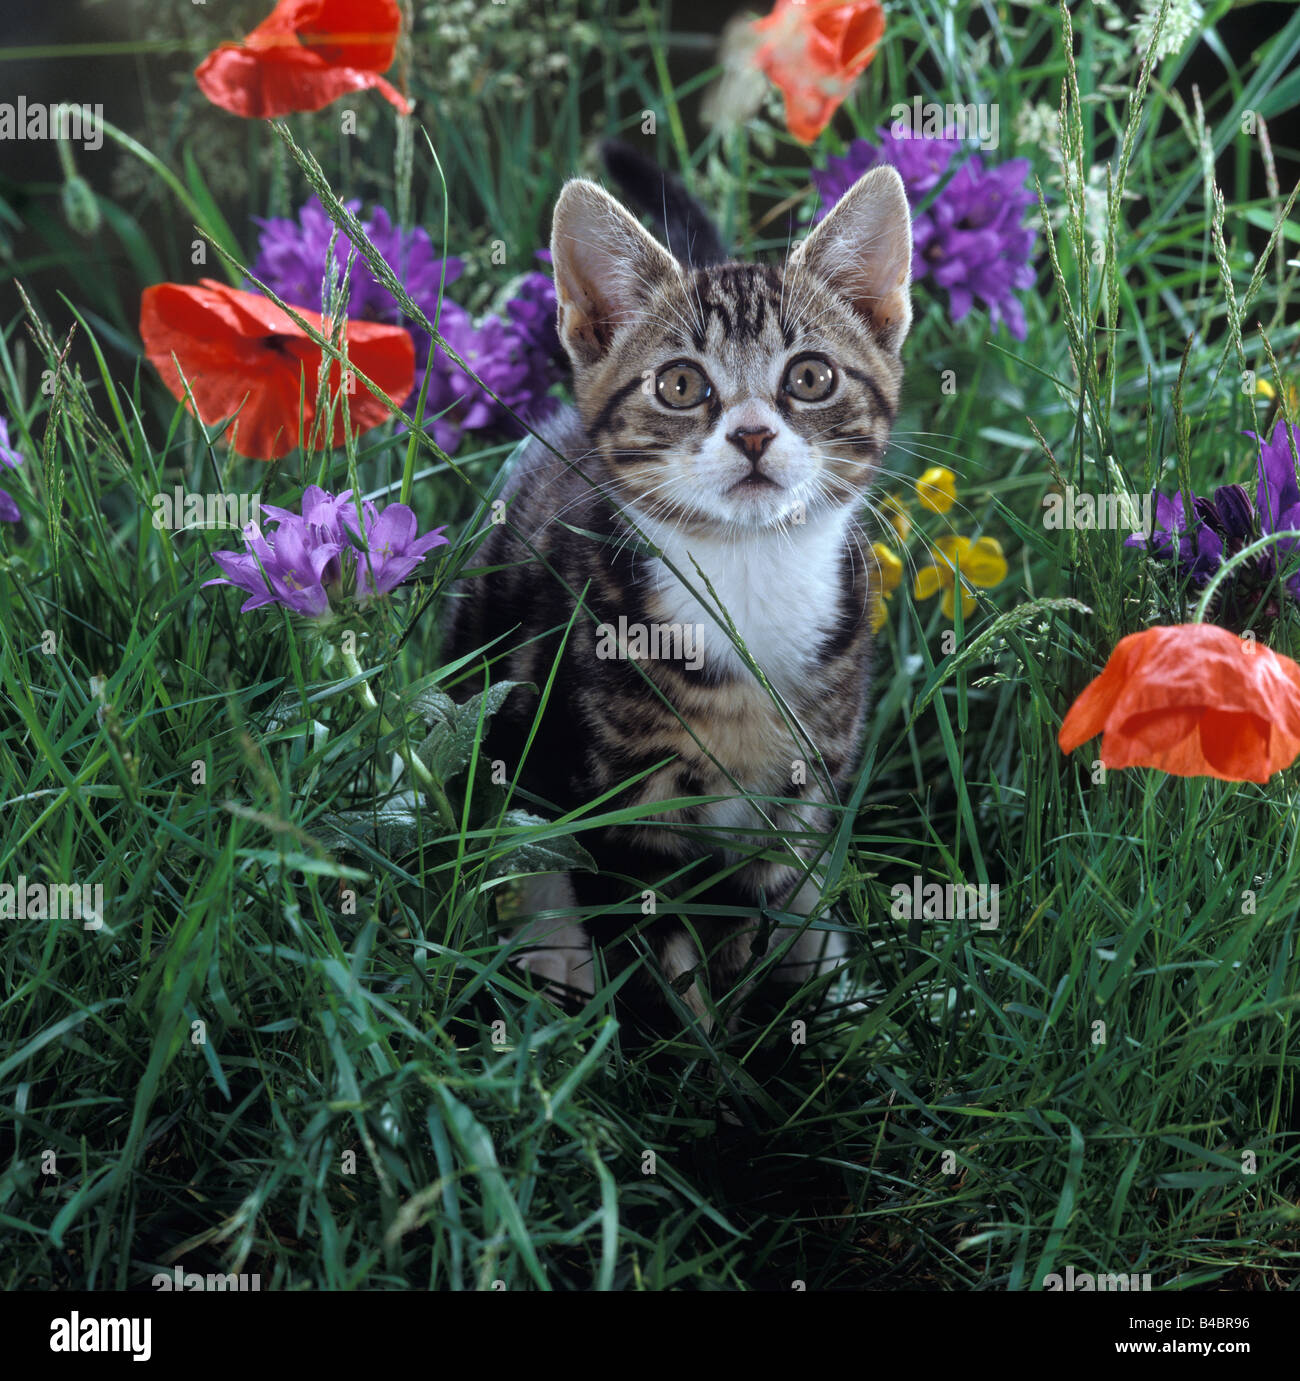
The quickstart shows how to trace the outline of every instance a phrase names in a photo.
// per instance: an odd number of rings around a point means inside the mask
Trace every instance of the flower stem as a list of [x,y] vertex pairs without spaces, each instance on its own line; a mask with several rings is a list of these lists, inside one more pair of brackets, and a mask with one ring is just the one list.
[[[458,828],[450,803],[440,784],[416,753],[412,752],[404,736],[398,738],[397,750],[415,781],[419,784],[440,821],[448,831],[455,833]],[[379,711],[378,703],[365,680],[361,678],[355,688],[360,704],[372,711]],[[364,674],[355,653],[343,649],[340,654],[349,676],[363,678]],[[379,712],[380,729],[387,734],[394,731],[386,716]]]

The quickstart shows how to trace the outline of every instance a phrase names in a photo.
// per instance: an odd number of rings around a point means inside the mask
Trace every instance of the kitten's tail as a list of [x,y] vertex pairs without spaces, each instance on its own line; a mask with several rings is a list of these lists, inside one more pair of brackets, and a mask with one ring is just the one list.
[[626,143],[611,139],[603,142],[600,150],[603,163],[625,198],[634,208],[650,216],[655,230],[678,260],[688,267],[700,267],[725,261],[728,257],[717,229],[706,212],[688,192],[678,177]]

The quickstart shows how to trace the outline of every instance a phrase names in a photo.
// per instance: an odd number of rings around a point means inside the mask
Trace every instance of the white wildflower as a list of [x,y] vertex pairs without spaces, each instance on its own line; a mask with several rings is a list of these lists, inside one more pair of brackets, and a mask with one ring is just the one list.
[[1042,102],[1023,105],[1016,115],[1014,125],[1014,137],[1017,146],[1026,145],[1053,148],[1059,145],[1059,111],[1049,103]]
[[[1155,57],[1157,62],[1180,52],[1187,42],[1199,29],[1203,16],[1202,6],[1195,0],[1171,0],[1156,46]],[[1130,31],[1139,54],[1144,55],[1150,47],[1161,6],[1161,0],[1144,0],[1142,12]]]

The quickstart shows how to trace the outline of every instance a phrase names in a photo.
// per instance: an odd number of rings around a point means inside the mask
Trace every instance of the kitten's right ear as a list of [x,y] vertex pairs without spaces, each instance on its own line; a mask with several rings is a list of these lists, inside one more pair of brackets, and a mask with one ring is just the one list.
[[594,183],[580,179],[568,182],[561,191],[554,213],[551,248],[557,295],[559,337],[576,365],[592,365],[606,354],[617,328],[634,317],[658,284],[681,275],[676,261],[621,205]]
[[898,353],[911,325],[910,279],[913,250],[911,213],[902,178],[894,167],[884,164],[865,172],[810,233],[799,251],[791,257],[791,267],[803,266],[818,274],[855,309],[886,348]]

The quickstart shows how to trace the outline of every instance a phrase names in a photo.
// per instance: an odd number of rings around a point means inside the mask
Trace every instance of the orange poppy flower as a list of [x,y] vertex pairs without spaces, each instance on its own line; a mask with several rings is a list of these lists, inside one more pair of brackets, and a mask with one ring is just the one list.
[[[142,297],[140,327],[146,354],[173,395],[183,400],[187,381],[198,417],[207,427],[238,413],[234,445],[240,454],[267,461],[277,459],[301,443],[300,418],[309,435],[316,417],[318,380],[324,353],[288,315],[264,297],[205,278],[198,287],[164,282],[146,289]],[[349,359],[399,405],[414,387],[414,345],[409,332],[399,326],[351,320],[346,325]],[[376,426],[389,416],[386,406],[362,386],[348,395],[349,417],[355,433]],[[301,317],[324,336],[330,332],[319,314],[295,307]],[[343,443],[342,408],[334,407],[331,446]],[[340,370],[331,361],[330,396],[337,397]]]
[[1112,768],[1147,766],[1178,776],[1208,776],[1223,780],[1262,782],[1292,763],[1300,752],[1300,665],[1260,644],[1248,642],[1213,624],[1157,626],[1121,639],[1104,668],[1071,706],[1058,736],[1059,747],[1067,753],[1102,732],[1101,763]]
[[828,0],[778,0],[770,15],[753,25],[767,40],[756,50],[755,62],[784,94],[786,121],[790,131],[798,141],[810,144],[827,125],[855,81],[872,60],[886,25],[880,0],[852,0],[851,4]]
[[196,70],[197,85],[212,102],[241,117],[266,119],[319,110],[347,93],[373,88],[405,115],[411,110],[409,102],[380,75],[393,64],[401,20],[397,0],[280,0],[270,15],[238,44],[223,44],[208,55]]

